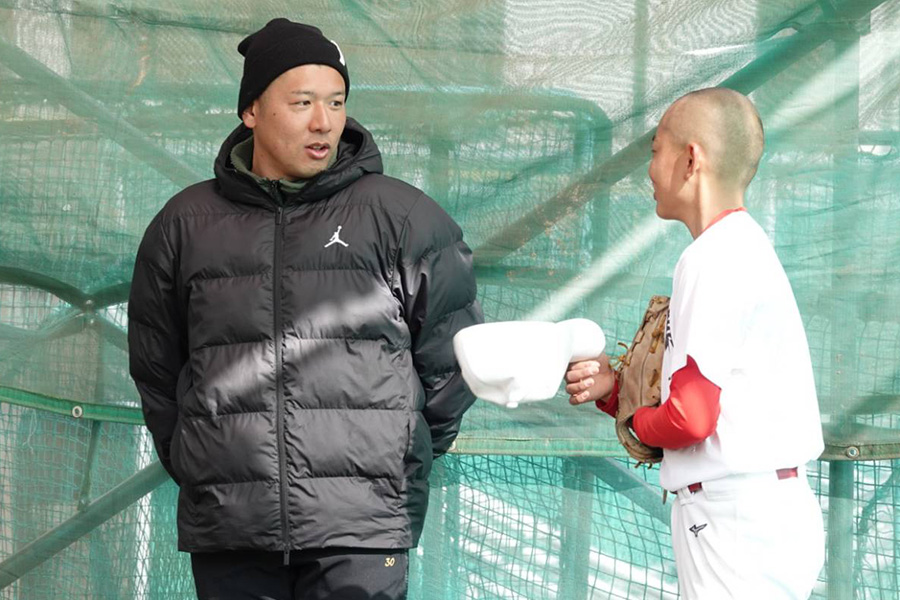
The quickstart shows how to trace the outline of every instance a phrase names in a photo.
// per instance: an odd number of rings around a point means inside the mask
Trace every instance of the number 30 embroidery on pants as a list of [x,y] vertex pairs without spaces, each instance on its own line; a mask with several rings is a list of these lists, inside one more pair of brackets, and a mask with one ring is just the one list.
[[387,567],[392,567],[395,565],[396,561],[395,557],[386,557],[385,560],[384,566]]

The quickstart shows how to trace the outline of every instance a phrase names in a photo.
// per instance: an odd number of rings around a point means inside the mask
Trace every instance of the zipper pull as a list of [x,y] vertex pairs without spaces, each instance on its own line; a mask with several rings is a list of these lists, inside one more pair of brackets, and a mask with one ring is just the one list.
[[277,209],[276,224],[281,225],[283,221],[284,204],[282,198],[278,180],[269,180],[270,185]]
[[285,566],[289,566],[290,564],[290,549],[287,547],[285,547],[284,552],[284,561],[283,565]]

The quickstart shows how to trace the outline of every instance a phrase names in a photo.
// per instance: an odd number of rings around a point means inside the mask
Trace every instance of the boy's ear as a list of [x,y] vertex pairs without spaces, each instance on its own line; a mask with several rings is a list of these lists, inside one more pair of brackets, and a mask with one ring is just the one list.
[[702,149],[696,143],[690,143],[687,147],[688,159],[685,172],[685,179],[688,179],[698,171],[700,166],[699,163],[702,159]]

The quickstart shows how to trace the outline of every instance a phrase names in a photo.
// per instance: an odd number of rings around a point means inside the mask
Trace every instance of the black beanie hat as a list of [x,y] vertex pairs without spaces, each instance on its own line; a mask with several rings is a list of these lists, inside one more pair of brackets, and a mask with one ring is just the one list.
[[247,107],[262,94],[272,81],[286,71],[298,66],[308,64],[319,64],[331,67],[340,73],[345,83],[345,93],[349,94],[350,82],[345,60],[342,52],[336,43],[326,38],[317,27],[293,22],[283,18],[277,18],[268,22],[265,27],[245,38],[238,46],[238,51],[245,57],[238,101],[238,113],[239,119]]

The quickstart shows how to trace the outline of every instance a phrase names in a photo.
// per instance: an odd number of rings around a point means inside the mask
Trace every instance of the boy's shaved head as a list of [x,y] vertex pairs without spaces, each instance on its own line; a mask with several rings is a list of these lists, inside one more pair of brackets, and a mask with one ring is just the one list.
[[677,144],[699,143],[707,154],[713,173],[722,184],[746,188],[755,174],[763,151],[764,137],[762,122],[752,102],[741,93],[725,88],[708,88],[689,93],[675,101],[661,120],[659,128],[668,130]]

